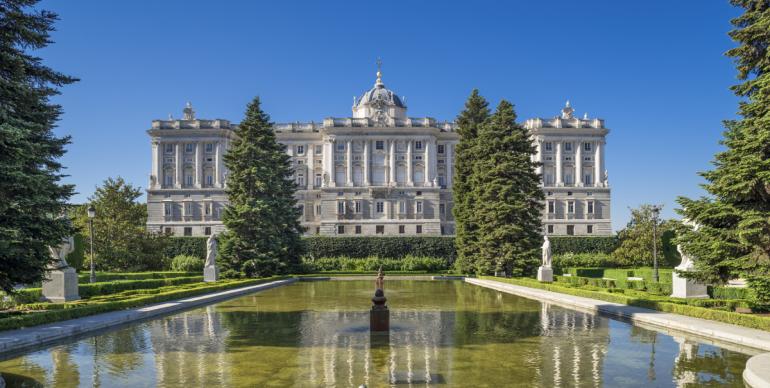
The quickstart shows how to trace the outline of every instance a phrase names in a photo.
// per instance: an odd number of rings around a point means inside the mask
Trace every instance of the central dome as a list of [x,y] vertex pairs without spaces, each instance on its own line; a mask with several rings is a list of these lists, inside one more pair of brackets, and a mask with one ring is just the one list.
[[382,72],[378,70],[374,87],[362,94],[360,98],[356,101],[354,99],[353,110],[353,118],[372,118],[380,122],[387,121],[388,118],[395,118],[402,119],[406,118],[406,106],[396,93],[386,88],[382,80]]

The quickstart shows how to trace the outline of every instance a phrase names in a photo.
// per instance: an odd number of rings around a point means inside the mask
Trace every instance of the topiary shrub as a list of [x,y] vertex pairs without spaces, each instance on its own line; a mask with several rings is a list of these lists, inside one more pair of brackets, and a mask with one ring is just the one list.
[[770,276],[760,276],[754,275],[746,277],[749,291],[749,299],[753,308],[760,310],[766,310],[770,309]]
[[174,271],[187,272],[199,272],[203,271],[204,264],[204,260],[200,258],[194,256],[186,255],[178,255],[171,261],[171,266]]

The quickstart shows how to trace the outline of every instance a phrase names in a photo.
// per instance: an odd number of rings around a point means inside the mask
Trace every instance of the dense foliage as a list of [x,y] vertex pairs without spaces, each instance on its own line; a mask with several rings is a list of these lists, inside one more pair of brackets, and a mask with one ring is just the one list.
[[653,205],[644,204],[639,207],[631,210],[631,219],[625,228],[618,233],[619,246],[611,253],[617,266],[653,266],[653,226],[656,221],[656,241],[658,265],[662,267],[673,267],[681,261],[672,240],[674,235],[674,225],[671,221],[658,219],[654,222]]
[[77,80],[45,66],[40,59],[29,52],[42,49],[51,44],[50,35],[58,15],[48,11],[35,9],[36,0],[2,0],[0,4],[0,180],[0,273],[0,288],[10,292],[16,283],[33,283],[41,280],[48,264],[52,261],[48,246],[58,246],[64,238],[73,235],[73,229],[68,219],[61,216],[66,209],[66,203],[73,193],[73,186],[62,184],[62,167],[58,160],[65,152],[65,145],[71,141],[69,137],[56,137],[52,131],[62,112],[61,106],[51,103],[50,98],[59,94],[59,88]]
[[480,152],[477,146],[477,138],[479,127],[490,118],[490,112],[487,101],[474,89],[465,104],[465,108],[456,119],[457,126],[456,130],[460,138],[455,150],[455,160],[452,192],[454,204],[452,210],[455,219],[455,223],[457,259],[455,266],[460,272],[469,273],[474,271],[474,259],[478,253],[478,230],[474,215],[475,201],[473,197],[471,178],[474,170],[473,166]]
[[613,268],[618,266],[611,255],[603,253],[567,253],[563,254],[555,254],[552,258],[552,265],[555,271],[572,267],[596,267]]
[[552,251],[554,255],[570,253],[578,254],[589,253],[593,253],[610,254],[615,250],[618,244],[618,240],[616,236],[549,236]]
[[770,279],[763,281],[757,277],[770,275],[770,2],[763,0],[731,0],[732,4],[743,9],[743,14],[732,20],[734,28],[729,34],[738,45],[726,53],[735,60],[740,83],[731,88],[740,99],[739,106],[740,119],[725,121],[724,139],[720,142],[726,149],[715,155],[713,170],[700,173],[708,181],[703,186],[710,196],[696,199],[680,197],[681,215],[692,223],[681,224],[679,239],[685,252],[697,258],[694,271],[686,275],[709,283],[724,282],[735,276],[753,276],[752,288],[769,286],[768,288],[756,291],[757,296],[770,294]]
[[164,246],[163,253],[164,258],[172,258],[181,255],[185,255],[197,257],[205,261],[206,253],[206,249],[207,237],[169,237]]
[[531,275],[540,262],[540,248],[542,244],[542,226],[541,222],[544,196],[536,169],[538,162],[534,161],[535,148],[526,129],[517,123],[513,105],[504,100],[499,103],[494,114],[479,127],[477,137],[479,145],[483,144],[483,152],[476,153],[470,183],[471,195],[473,199],[473,218],[477,234],[475,238],[476,250],[472,259],[473,272],[479,274],[490,274],[500,271],[513,276]]
[[[166,236],[151,234],[146,231],[146,204],[137,202],[142,194],[142,190],[131,185],[122,178],[107,178],[89,199],[96,211],[96,216],[93,220],[95,267],[101,271],[143,271],[164,269],[164,263],[159,254],[165,245]],[[86,211],[88,204],[77,207],[75,211],[75,223],[83,235],[86,241],[90,241],[89,221]],[[86,250],[86,257],[90,259],[90,250]]]
[[225,272],[231,276],[240,273],[250,277],[259,277],[291,272],[298,266],[303,247],[300,238],[302,228],[299,221],[300,213],[294,195],[297,186],[291,178],[293,173],[288,156],[283,145],[277,142],[269,116],[261,109],[259,98],[255,98],[247,107],[245,118],[235,131],[236,135],[231,148],[223,157],[229,173],[226,192],[230,203],[224,210],[223,222],[228,230],[219,237],[221,264]]
[[200,258],[195,256],[185,255],[178,255],[172,259],[171,264],[171,270],[181,272],[202,272],[204,267],[204,260]]
[[303,238],[307,253],[310,258],[339,257],[365,258],[374,256],[384,258],[402,258],[407,256],[430,257],[438,257],[452,263],[455,258],[454,238],[450,237],[336,237],[315,236]]
[[368,272],[377,271],[380,267],[385,271],[418,271],[433,272],[446,271],[449,267],[449,262],[444,258],[427,257],[408,256],[398,259],[374,257],[362,258],[338,257],[330,257],[315,259],[306,258],[303,262],[304,272],[337,271],[362,272]]

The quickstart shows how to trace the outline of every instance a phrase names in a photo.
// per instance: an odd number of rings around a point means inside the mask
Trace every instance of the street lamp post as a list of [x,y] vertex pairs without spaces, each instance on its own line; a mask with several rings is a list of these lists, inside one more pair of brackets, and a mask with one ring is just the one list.
[[654,280],[657,284],[659,281],[659,275],[657,255],[657,226],[659,214],[661,210],[661,206],[655,204],[652,208],[652,216],[653,226],[652,224],[653,232],[653,250]]
[[96,211],[93,205],[89,205],[87,212],[88,217],[89,221],[90,249],[90,275],[89,282],[93,284],[96,280],[94,262],[94,258],[93,235],[94,234],[93,227],[93,220],[96,215]]

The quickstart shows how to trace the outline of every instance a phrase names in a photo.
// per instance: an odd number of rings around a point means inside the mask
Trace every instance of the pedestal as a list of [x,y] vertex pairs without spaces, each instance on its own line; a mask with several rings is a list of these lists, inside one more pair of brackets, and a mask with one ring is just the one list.
[[42,281],[42,300],[57,303],[62,303],[70,301],[79,300],[78,283],[78,276],[73,267],[66,267],[60,269],[49,271],[47,274],[48,280]]
[[374,333],[389,333],[389,311],[387,307],[383,306],[373,306],[370,312],[370,331]]
[[553,282],[553,272],[552,267],[540,266],[538,269],[537,279],[541,282]]
[[685,298],[709,298],[707,291],[707,286],[692,280],[680,277],[675,270],[672,274],[672,288],[673,292],[670,297]]
[[204,268],[204,282],[216,282],[218,279],[218,273],[219,275],[218,267],[214,266],[209,266]]

